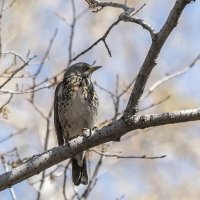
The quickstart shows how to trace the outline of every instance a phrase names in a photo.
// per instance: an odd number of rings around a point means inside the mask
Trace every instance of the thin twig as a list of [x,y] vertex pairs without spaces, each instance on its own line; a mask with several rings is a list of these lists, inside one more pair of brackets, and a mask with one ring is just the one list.
[[82,12],[79,12],[81,13],[77,15],[76,19],[77,21],[89,11],[89,8],[85,8]]
[[65,200],[67,200],[66,188],[67,178],[67,171],[69,167],[69,164],[72,162],[68,161],[67,165],[65,166],[64,173],[63,187],[63,195]]
[[115,26],[122,20],[118,19],[108,28],[108,29],[102,37],[100,38],[90,46],[86,49],[80,53],[70,60],[70,62],[74,61],[81,56],[86,53],[90,50],[100,42],[101,42],[101,41],[105,44],[104,42],[106,38],[114,26]]
[[10,96],[8,100],[0,107],[0,113],[3,109],[3,108],[9,104],[13,96],[13,94],[10,94]]
[[124,94],[128,92],[128,91],[135,82],[136,78],[133,78],[133,79],[122,91],[119,95],[119,97],[123,96]]
[[140,12],[146,5],[146,3],[144,3],[141,7],[134,12],[131,16],[133,16]]
[[[83,193],[81,197],[81,199],[84,198],[82,199],[87,199],[90,193],[95,186],[97,182],[98,178],[97,180],[97,176],[101,166],[102,166],[103,156],[104,155],[100,155],[100,157],[96,165],[92,176],[87,186],[87,187]],[[104,145],[102,145],[102,147],[101,151],[104,152]]]
[[[56,28],[51,39],[50,40],[49,44],[42,60],[41,63],[38,68],[35,74],[34,75],[33,80],[32,78],[33,84],[33,85],[31,89],[32,89],[34,90],[36,86],[36,80],[42,69],[44,65],[45,61],[47,58],[49,54],[52,47],[54,41],[56,37],[58,30],[57,28]],[[34,92],[32,92],[31,97],[31,101],[33,101],[34,97]]]
[[177,71],[171,74],[166,75],[163,79],[161,79],[152,85],[148,90],[143,96],[141,99],[141,101],[148,97],[155,89],[167,81],[171,79],[179,76],[186,73],[187,72],[192,69],[200,58],[200,53],[192,62],[189,66],[183,69]]
[[0,14],[0,58],[1,60],[2,52],[2,24],[3,10],[4,5],[5,1],[6,0],[3,0],[1,5]]
[[0,140],[0,143],[4,142],[8,140],[13,137],[26,132],[24,131],[28,129],[26,128],[24,128],[20,130],[15,133],[12,133],[4,138]]
[[115,96],[113,92],[108,90],[108,89],[105,88],[101,86],[95,81],[94,80],[94,85],[97,86],[97,87],[111,96]]
[[71,18],[73,18],[71,26],[71,30],[69,39],[68,54],[69,54],[68,57],[68,66],[70,65],[72,57],[72,50],[73,44],[74,34],[76,22],[76,12],[75,1],[73,0],[71,0],[72,8],[73,17]]
[[13,0],[7,7],[3,8],[3,11],[5,11],[11,8],[17,0]]
[[156,106],[161,104],[166,101],[171,97],[169,96],[166,97],[156,102],[151,104],[152,105],[145,106],[147,107],[141,108],[139,110],[140,112],[148,109]]
[[1,85],[0,84],[0,89],[4,87],[12,78],[12,77],[16,76],[14,75],[16,74],[29,64],[29,62],[35,58],[37,56],[34,56],[30,58],[29,57],[28,61],[25,62],[22,66],[15,70],[7,80]]
[[[17,53],[13,51],[10,51],[6,52],[2,52],[2,55],[9,55],[9,54],[13,55],[15,60],[17,59],[15,58],[17,58],[23,62],[24,63],[26,63],[26,61],[29,57],[27,59],[27,56],[29,56],[30,52],[28,52],[28,55],[27,54],[26,58],[22,58],[24,57],[18,53]],[[42,65],[40,64],[44,61],[43,60],[41,61],[37,62],[39,61],[33,63],[29,63],[29,66],[40,65]],[[6,73],[5,71],[4,73]]]
[[1,88],[0,93],[9,94],[23,94],[36,92],[44,89],[48,89],[54,86],[55,85],[50,84],[48,85],[43,87],[30,90],[18,90],[20,91],[6,90],[2,89]]
[[167,155],[157,156],[148,156],[144,155],[140,156],[131,156],[133,155],[129,156],[125,156],[116,154],[110,154],[102,152],[97,151],[93,149],[94,150],[89,150],[103,156],[111,158],[109,157],[111,157],[119,159],[156,159],[165,158],[166,156]]

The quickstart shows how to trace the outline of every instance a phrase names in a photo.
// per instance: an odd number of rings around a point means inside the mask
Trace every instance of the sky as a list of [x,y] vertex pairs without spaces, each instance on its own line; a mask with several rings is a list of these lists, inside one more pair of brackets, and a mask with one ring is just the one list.
[[[199,134],[199,122],[189,122],[184,124],[172,125],[154,128],[146,131],[142,130],[134,136],[135,131],[123,137],[121,143],[108,143],[107,152],[120,152],[124,155],[147,155],[152,156],[167,155],[166,158],[154,160],[126,159],[105,158],[98,175],[98,182],[88,199],[127,199],[149,200],[154,199],[186,199],[195,200],[200,198],[199,166],[200,162],[199,157],[200,153],[199,146],[200,139]],[[1,28],[2,52],[14,51],[25,58],[29,49],[31,55],[37,55],[33,65],[26,67],[22,73],[34,73],[44,55],[56,28],[58,29],[52,48],[41,72],[38,77],[38,82],[54,75],[67,67],[70,26],[66,24],[72,22],[72,12],[70,0],[60,0],[56,1],[50,0],[37,1],[31,0],[16,0],[15,4],[9,9],[3,13]],[[87,53],[80,57],[77,61],[93,62],[104,67],[97,73],[92,78],[101,86],[111,91],[115,90],[117,74],[119,78],[119,90],[121,90],[136,77],[148,51],[151,41],[149,33],[136,24],[122,22],[114,28],[106,39],[112,54],[110,58],[104,45],[100,43]],[[185,68],[200,54],[200,41],[199,37],[200,27],[199,23],[200,15],[200,2],[196,1],[185,8],[177,26],[167,40],[158,58],[158,64],[153,71],[147,85],[146,90],[157,81],[169,74]],[[0,140],[19,129],[27,128],[26,132],[0,144],[0,152],[6,152],[17,146],[21,158],[30,156],[43,152],[46,123],[27,100],[30,95],[15,95],[7,107],[9,111],[7,120],[2,117],[0,127],[1,131]],[[148,109],[143,113],[157,113],[199,107],[200,94],[199,89],[200,81],[199,76],[200,72],[199,61],[195,66],[185,74],[163,84],[145,100],[141,102],[140,107],[150,105],[170,95],[169,99],[163,103]],[[73,56],[85,49],[102,36],[110,25],[116,20],[122,11],[114,8],[105,8],[96,14],[89,10],[79,19],[76,25],[73,43]],[[150,23],[158,32],[164,23],[175,1],[164,1],[158,0],[146,1],[128,0],[128,4],[138,9],[146,2],[146,5],[136,16]],[[40,179],[38,175],[29,180],[13,186],[17,199],[23,199],[32,200],[36,199],[38,184],[34,184],[33,189],[30,183]],[[100,102],[100,107],[98,123],[112,118],[114,111],[112,100],[108,94],[96,87]],[[54,183],[47,179],[43,191],[43,199],[53,199],[58,198],[63,199],[62,192],[63,175],[57,177]],[[37,92],[35,100],[40,109],[47,114],[53,102],[54,92],[55,87]],[[22,88],[28,88],[31,84],[31,79],[15,79],[4,88],[15,90],[17,84]],[[53,125],[53,121],[51,117],[49,149],[57,145]],[[9,66],[13,59],[11,55],[2,58],[0,73]],[[76,13],[80,13],[87,8],[87,2],[79,0],[76,3]],[[127,103],[130,91],[120,100],[120,112],[124,109]],[[9,190],[0,191],[0,199],[12,200]],[[95,166],[98,156],[91,154],[91,168]],[[67,190],[69,195],[73,192],[70,177],[67,183]],[[2,95],[1,105],[9,96]],[[16,157],[8,157],[7,161],[12,161]],[[82,192],[85,187],[79,187],[77,191]],[[0,173],[4,171],[1,164]],[[65,18],[67,23],[59,18]],[[67,177],[71,176],[70,169]],[[6,0],[6,6],[10,2]]]

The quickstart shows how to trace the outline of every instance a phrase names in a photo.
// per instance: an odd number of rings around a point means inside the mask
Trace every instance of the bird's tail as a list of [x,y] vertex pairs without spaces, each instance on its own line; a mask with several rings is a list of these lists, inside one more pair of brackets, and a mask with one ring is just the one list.
[[72,158],[72,177],[74,184],[78,186],[80,184],[82,184],[87,185],[88,183],[87,166],[86,162],[86,158],[85,153],[80,153],[75,156],[77,157]]

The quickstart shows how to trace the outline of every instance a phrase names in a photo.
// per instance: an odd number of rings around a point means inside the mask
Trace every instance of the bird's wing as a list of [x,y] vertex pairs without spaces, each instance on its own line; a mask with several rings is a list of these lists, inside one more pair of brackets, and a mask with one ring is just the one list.
[[62,82],[58,84],[55,91],[54,102],[54,119],[55,131],[56,133],[59,146],[64,144],[63,130],[59,119],[58,112],[58,94],[57,94],[62,84]]

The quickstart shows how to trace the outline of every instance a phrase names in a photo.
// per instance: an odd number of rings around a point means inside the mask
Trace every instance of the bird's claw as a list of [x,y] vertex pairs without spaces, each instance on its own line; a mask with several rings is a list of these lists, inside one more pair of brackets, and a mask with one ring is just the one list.
[[93,127],[92,130],[93,132],[94,130],[94,132],[98,130],[98,128],[97,127]]
[[83,128],[82,131],[84,136],[88,137],[86,138],[91,137],[92,134],[92,130],[94,129]]

